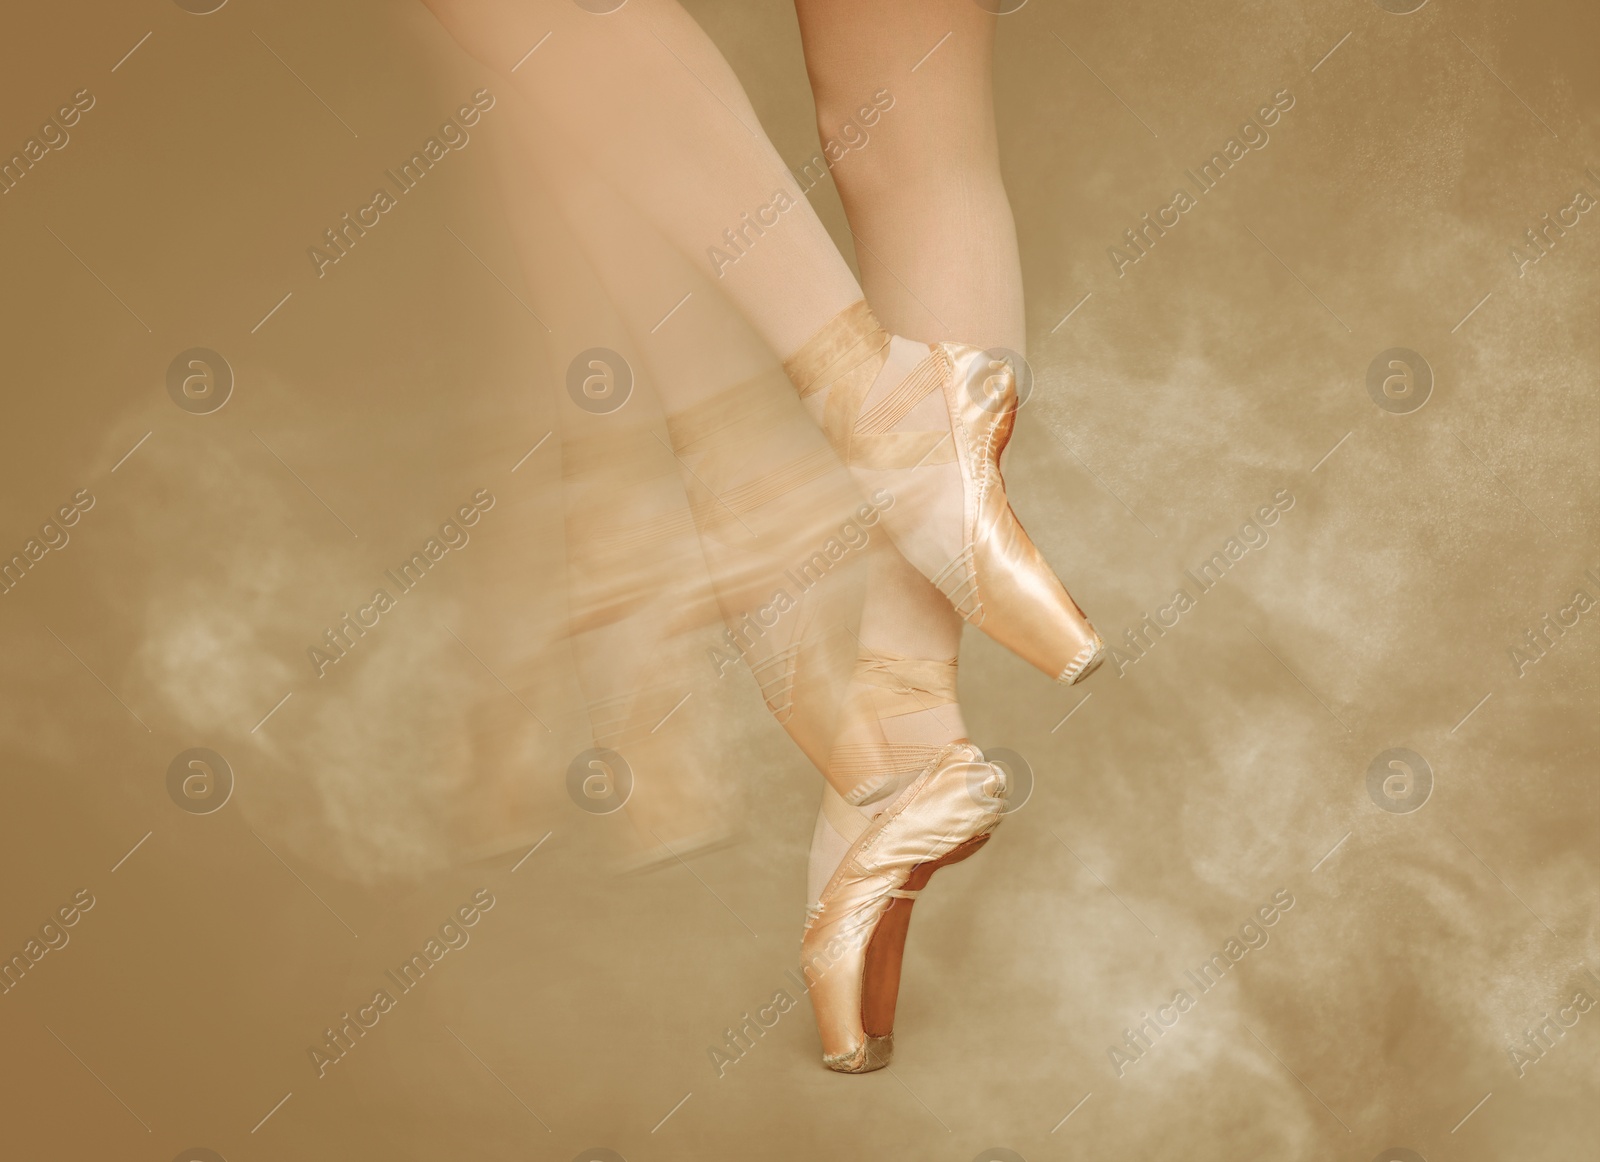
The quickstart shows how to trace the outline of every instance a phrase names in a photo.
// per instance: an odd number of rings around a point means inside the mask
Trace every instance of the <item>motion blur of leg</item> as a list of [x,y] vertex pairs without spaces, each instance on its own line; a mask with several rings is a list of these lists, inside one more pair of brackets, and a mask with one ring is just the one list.
[[[692,635],[718,618],[680,479],[680,466],[659,433],[650,384],[633,385],[629,407],[584,409],[561,393],[557,407],[561,476],[541,503],[563,513],[568,641],[588,714],[592,746],[621,756],[625,769],[612,755],[591,756],[581,792],[585,807],[608,814],[617,805],[624,768],[633,785],[620,812],[601,833],[612,847],[611,867],[620,870],[716,847],[732,835],[725,785],[719,785],[720,755],[703,755],[692,717],[676,711],[705,666]],[[548,328],[549,365],[538,379],[563,385],[569,364],[578,353],[598,347],[640,364],[626,311],[616,303],[562,218],[567,191],[542,184],[528,161],[546,156],[547,148],[531,148],[519,133],[507,148],[496,149],[512,235],[540,335]],[[582,177],[569,171],[562,176],[570,187]]]
[[[1010,511],[997,465],[1014,421],[1016,394],[1013,370],[976,347],[943,342],[933,347],[884,332],[826,232],[760,128],[733,72],[697,25],[671,0],[637,0],[603,17],[561,0],[428,0],[445,26],[467,50],[503,75],[548,126],[553,158],[581,157],[729,298],[776,355],[864,493],[893,495],[883,526],[906,558],[969,621],[1061,682],[1077,681],[1097,664],[1104,646]],[[920,117],[924,141],[940,116],[970,96],[984,112],[963,119],[990,165],[986,195],[993,233],[971,239],[971,216],[945,223],[938,209],[911,216],[937,234],[939,254],[916,263],[920,278],[965,281],[943,248],[959,237],[961,253],[1001,253],[972,262],[984,271],[1010,270],[1015,303],[1015,246],[998,178],[993,175],[993,133],[986,89],[987,13],[961,13],[952,0],[936,8],[952,35],[919,66],[926,70],[964,32],[966,68],[951,79],[920,82],[907,93],[945,94]],[[923,33],[908,2],[889,5],[880,28],[843,5],[809,13],[808,51],[826,57],[818,15],[840,19],[839,40],[868,38],[859,51],[910,52]],[[934,189],[942,180],[963,188],[963,162],[924,163],[915,176]],[[979,272],[973,301],[984,300],[1002,276]],[[895,195],[888,187],[879,199],[861,196],[858,213]],[[848,75],[822,90],[836,95],[856,80]],[[697,399],[665,399],[669,408],[696,402],[701,389],[682,389]],[[840,49],[841,69],[853,58]],[[1007,332],[1020,341],[1020,323]]]
[[610,14],[591,13],[568,0],[424,0],[459,44],[521,94],[560,139],[559,157],[580,157],[600,178],[631,201],[647,220],[735,303],[780,360],[793,353],[822,326],[862,296],[855,278],[762,129],[737,77],[709,38],[675,0],[632,0]]
[[[881,535],[877,497],[864,505],[819,434],[795,404],[781,372],[755,348],[752,334],[719,327],[712,345],[699,329],[649,331],[655,303],[666,291],[692,285],[696,294],[715,295],[650,231],[628,223],[613,193],[596,183],[581,184],[562,174],[563,210],[631,333],[639,357],[666,405],[666,427],[728,632],[719,653],[723,664],[743,658],[757,679],[768,708],[823,773],[833,827],[819,833],[826,848],[879,812],[945,745],[965,736],[954,698],[960,622],[944,599]],[[842,845],[812,867],[812,880],[831,874]],[[865,566],[864,594],[851,567]]]
[[[525,7],[498,0],[429,0],[459,43],[507,76],[527,100],[525,140],[543,183],[556,190],[634,350],[650,349],[649,365],[730,641],[757,676],[766,705],[824,772],[828,785],[812,851],[812,899],[802,951],[808,960],[846,957],[812,995],[828,1067],[856,1073],[888,1062],[900,957],[911,902],[935,869],[970,855],[1000,821],[1005,776],[968,743],[954,702],[959,625],[949,607],[1063,680],[1079,678],[1100,643],[1011,515],[997,468],[1018,404],[1011,366],[976,347],[892,338],[879,325],[838,253],[760,130],[734,76],[694,23],[668,0],[642,0],[606,18],[555,3]],[[854,511],[864,526],[881,521],[899,553],[881,544],[852,563],[871,565],[860,632],[841,608],[839,580],[797,577],[792,566],[828,574],[863,530],[848,519],[808,559],[804,545],[860,497],[827,486],[839,477],[821,444],[806,452],[762,373],[731,384],[728,372],[748,362],[735,342],[725,365],[653,338],[692,297],[696,278],[707,301],[726,295],[769,347],[868,501]],[[652,575],[618,560],[613,542],[609,565],[628,582],[605,606],[597,628],[621,625]],[[914,218],[929,235],[902,238],[905,254],[936,246],[943,231],[972,232],[942,196]],[[839,35],[869,35],[889,54],[923,31],[915,19],[861,26],[847,9]],[[902,180],[891,171],[856,190],[851,213],[881,215]],[[606,223],[607,189],[624,196],[652,229],[644,234]],[[511,64],[510,44],[537,44],[547,35],[565,54]],[[960,75],[989,126],[986,65]],[[621,530],[629,546],[648,543],[667,514],[653,514],[641,527]],[[802,591],[752,610],[778,574]],[[636,438],[640,466],[653,433],[635,419],[622,427]],[[653,235],[692,263],[685,271],[652,251]],[[950,276],[948,260],[916,264],[929,283]],[[599,184],[560,171],[567,159],[582,159]],[[929,83],[927,89],[959,105],[961,83]],[[559,293],[524,246],[528,277]],[[1007,211],[1011,303],[1021,311]],[[838,58],[832,93],[858,78]],[[589,504],[595,524],[617,523],[600,502]],[[569,520],[569,537],[582,543],[589,522]],[[981,323],[1001,333],[1003,310]],[[855,639],[841,656],[839,629]],[[967,54],[990,51],[987,34]],[[1020,319],[1004,333],[1020,342]],[[604,487],[580,489],[601,502]]]
[[[865,550],[895,552],[885,539],[871,535],[876,516],[800,407],[772,354],[703,277],[648,224],[629,214],[619,195],[591,175],[577,177],[568,169],[545,175],[557,190],[562,212],[630,336],[632,358],[661,401],[665,424],[653,450],[672,459],[699,536],[699,547],[727,632],[695,667],[721,675],[743,663],[753,672],[768,709],[820,769],[826,763],[851,670]],[[659,301],[693,295],[674,326],[655,328]]]
[[[567,6],[522,8],[440,2],[434,8],[458,40],[488,63],[506,67],[499,43],[520,43],[522,12],[549,13],[553,36],[512,78],[534,97],[518,120],[521,141],[507,171],[514,191],[532,180],[552,198],[606,292],[605,313],[614,312],[662,405],[714,586],[738,654],[752,666],[772,712],[832,781],[837,802],[872,800],[873,812],[940,746],[963,733],[952,703],[959,628],[945,601],[879,537],[870,555],[872,626],[857,641],[847,593],[825,601],[823,587],[792,593],[796,607],[760,637],[750,632],[749,615],[770,616],[772,592],[788,566],[803,585],[834,563],[817,551],[871,538],[877,511],[841,494],[832,455],[797,406],[771,355],[789,349],[861,294],[834,246],[797,190],[788,221],[746,248],[735,272],[713,282],[690,226],[708,204],[737,225],[740,189],[766,189],[771,171],[791,180],[769,145],[746,132],[755,119],[725,64],[676,6],[644,4],[651,28],[612,22]],[[605,512],[598,481],[582,473],[588,441],[568,438],[570,529],[590,592],[618,591],[599,605],[580,640],[579,659],[627,656],[640,648],[634,632],[648,578],[622,561],[588,564],[598,530],[617,526],[620,504]],[[553,258],[532,199],[513,192],[513,218],[531,284],[572,264]],[[543,57],[567,34],[587,91],[595,87],[609,99],[609,122],[592,106],[579,111],[556,93],[564,74]],[[700,306],[720,291],[747,311],[770,350],[763,352]],[[600,711],[632,698],[618,666],[590,666],[585,688]],[[559,287],[547,306],[556,330],[580,331],[585,307]],[[820,282],[845,288],[829,296],[799,277],[770,278],[756,259],[832,274]],[[662,460],[665,447],[636,430],[638,447],[624,457],[635,474]],[[643,509],[632,543],[646,543],[648,525],[671,518],[658,499]],[[576,416],[575,428],[596,427],[615,457],[620,426]],[[699,295],[670,326],[658,326],[662,312],[693,290]],[[597,742],[642,741],[596,724]],[[804,243],[825,252],[800,261],[786,251]],[[718,91],[714,97],[684,70],[687,64]],[[777,323],[804,320],[785,340]],[[629,615],[627,593],[641,594]]]
[[[839,843],[841,811],[864,821],[882,809],[943,746],[965,736],[955,701],[955,668],[961,625],[945,600],[880,534],[876,503],[863,506],[819,434],[795,403],[781,372],[753,333],[716,312],[717,290],[593,173],[566,161],[539,140],[537,127],[520,119],[521,146],[503,162],[515,182],[518,169],[536,173],[605,289],[608,305],[629,332],[630,351],[660,399],[714,589],[729,629],[726,656],[750,664],[772,713],[825,775],[835,827],[818,831],[824,850]],[[865,546],[866,589],[857,632],[856,592],[830,558],[829,541],[858,557]],[[693,293],[676,325],[657,328],[658,303],[675,301]],[[666,445],[643,438],[636,463],[658,462]],[[813,863],[812,880],[831,873],[838,851]],[[515,213],[512,225],[521,232],[540,229],[526,213]],[[772,597],[782,589],[794,608],[773,609]],[[532,279],[550,262],[536,258],[525,263]],[[556,311],[571,312],[570,298]],[[615,515],[595,513],[602,524]]]
[[[718,666],[744,660],[754,672],[769,709],[827,778],[830,804],[861,805],[864,819],[877,812],[941,747],[964,733],[953,701],[959,623],[944,600],[880,534],[876,504],[863,501],[789,391],[786,379],[753,334],[715,311],[716,288],[708,285],[604,184],[567,166],[541,168],[562,214],[630,334],[631,352],[664,402],[667,435],[679,464],[712,583],[728,629]],[[656,301],[683,294],[688,287],[702,302],[685,309],[685,326],[652,330]],[[865,567],[865,610],[859,602],[852,564]],[[658,459],[664,444],[641,449],[643,460]],[[522,150],[522,159],[537,159],[543,152]]]
[[[632,863],[684,855],[715,836],[729,794],[706,784],[720,757],[680,736],[693,711],[666,720],[684,690],[711,675],[703,643],[687,657],[677,646],[699,627],[684,613],[685,574],[707,575],[728,627],[726,661],[749,664],[773,713],[819,767],[825,765],[855,653],[847,569],[832,569],[831,585],[802,593],[781,578],[854,515],[860,501],[775,362],[861,294],[847,266],[766,138],[730,69],[693,21],[673,2],[638,0],[603,16],[566,1],[430,0],[430,6],[458,43],[505,79],[517,139],[500,157],[512,227],[538,314],[550,325],[555,375],[569,354],[599,345],[621,351],[639,370],[639,400],[623,411],[595,415],[562,406],[565,509],[575,651],[596,745],[619,751],[635,770],[635,797],[624,811],[640,835]],[[736,227],[747,241],[736,268],[723,273],[708,255]],[[782,212],[781,228],[758,234],[749,219]],[[750,322],[741,325],[716,303],[725,295]],[[773,611],[773,595],[782,585],[795,608]],[[658,400],[667,424],[653,424],[646,396]],[[679,671],[660,681],[664,658],[676,658]],[[681,559],[699,530],[693,567]]]

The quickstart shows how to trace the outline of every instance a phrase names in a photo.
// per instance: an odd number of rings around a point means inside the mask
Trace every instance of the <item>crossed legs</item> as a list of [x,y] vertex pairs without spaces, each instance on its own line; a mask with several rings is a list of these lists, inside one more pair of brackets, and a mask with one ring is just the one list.
[[[531,100],[527,144],[553,178],[566,157],[575,157],[732,301],[775,355],[786,359],[864,293],[889,331],[926,342],[945,339],[1023,348],[1021,282],[1012,220],[999,175],[990,89],[993,18],[968,0],[796,0],[806,57],[823,138],[831,137],[873,91],[888,88],[894,104],[873,126],[869,144],[842,157],[832,171],[857,242],[863,284],[859,285],[759,125],[738,81],[710,41],[674,0],[637,0],[600,18],[565,0],[426,0],[462,46]],[[871,815],[889,801],[909,755],[935,750],[965,733],[953,692],[961,623],[945,597],[891,548],[873,554],[858,633],[857,662],[831,746],[797,738],[830,777],[830,789],[853,810]],[[669,419],[704,406],[729,387],[730,375],[667,373],[652,377]],[[727,267],[713,253],[724,232],[773,202],[785,202],[780,223]],[[843,846],[820,819],[813,854],[812,898]],[[650,312],[618,277],[606,289],[641,341]],[[695,352],[672,353],[663,346],[655,367],[693,367]],[[510,66],[548,32],[551,40],[513,72]],[[615,274],[622,266],[614,254],[597,264]],[[603,251],[604,232],[590,226],[588,237]],[[856,777],[878,765],[877,779]]]

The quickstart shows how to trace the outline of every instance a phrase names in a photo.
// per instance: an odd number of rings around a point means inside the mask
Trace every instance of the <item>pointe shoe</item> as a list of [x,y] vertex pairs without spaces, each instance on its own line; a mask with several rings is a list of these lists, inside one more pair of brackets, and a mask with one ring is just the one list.
[[802,944],[802,966],[817,1021],[825,1067],[839,1072],[862,1073],[885,1067],[892,1057],[894,1016],[905,937],[915,899],[937,869],[966,859],[985,843],[1002,818],[1007,787],[1003,769],[984,761],[980,749],[964,740],[947,746],[890,806],[867,822],[835,795],[823,805],[845,827],[860,830],[809,913]]
[[[1062,684],[1073,685],[1098,668],[1108,652],[1103,641],[1035,546],[1010,507],[998,462],[1013,432],[1018,400],[1014,370],[979,347],[947,342],[926,345],[926,354],[902,381],[863,412],[878,372],[889,358],[890,341],[863,301],[843,312],[784,365],[803,398],[828,388],[823,425],[836,451],[865,486],[881,484],[902,494],[883,517],[888,534],[906,558],[937,586],[964,619]],[[953,557],[922,532],[931,520],[954,518],[938,508],[951,502],[919,490],[916,477],[952,464],[959,470],[961,499],[959,546]],[[899,431],[896,427],[925,397],[938,392],[948,421],[944,430]]]

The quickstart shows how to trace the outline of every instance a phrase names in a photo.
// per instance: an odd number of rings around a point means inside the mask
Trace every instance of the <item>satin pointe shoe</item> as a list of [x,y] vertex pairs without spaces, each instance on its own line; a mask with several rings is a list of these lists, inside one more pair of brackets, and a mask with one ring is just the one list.
[[892,1055],[894,1018],[904,944],[913,903],[936,870],[967,858],[985,843],[1002,818],[1007,788],[1003,769],[984,761],[980,749],[965,740],[946,746],[887,808],[868,821],[831,791],[825,792],[824,808],[835,827],[859,832],[809,913],[802,943],[802,964],[821,1039],[824,1065],[840,1073],[864,1073],[888,1066]]
[[[1009,505],[999,463],[1013,431],[1019,401],[1013,368],[979,348],[958,343],[914,344],[882,330],[864,300],[843,311],[784,365],[803,400],[827,389],[822,427],[864,491],[885,490],[895,499],[882,515],[889,535],[906,559],[938,587],[965,620],[1062,684],[1075,684],[1096,669],[1107,654],[1106,646],[1029,537]],[[903,421],[931,394],[943,400],[944,420],[940,426],[907,430]],[[872,391],[881,371],[892,358],[909,371],[886,391]]]

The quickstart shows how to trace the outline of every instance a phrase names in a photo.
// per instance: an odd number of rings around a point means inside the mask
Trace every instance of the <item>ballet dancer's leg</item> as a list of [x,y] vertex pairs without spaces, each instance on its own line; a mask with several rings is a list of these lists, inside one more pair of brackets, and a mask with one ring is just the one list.
[[1096,666],[1104,647],[1004,502],[997,460],[1015,421],[1013,370],[1018,361],[997,348],[1020,354],[1025,344],[1021,275],[1013,220],[1000,174],[992,92],[994,16],[970,0],[796,0],[821,137],[855,144],[834,152],[833,175],[846,210],[874,318],[846,313],[813,338],[787,363],[803,395],[815,400],[825,428],[864,489],[888,488],[904,504],[887,523],[897,545],[918,572],[935,582],[962,617],[1062,682],[1078,681]]
[[[843,154],[831,170],[857,244],[861,282],[880,322],[893,335],[930,342],[950,340],[1023,352],[1025,344],[1021,271],[1011,210],[1001,178],[992,99],[992,51],[996,18],[971,0],[795,0],[821,139],[841,139],[842,127],[853,123],[868,139]],[[862,131],[858,112],[867,97],[884,89],[893,103]]]
[[[796,0],[821,140],[842,139],[848,123],[861,133],[859,110],[872,94],[888,91],[865,142],[847,151],[831,168],[856,243],[863,284],[878,320],[894,335],[929,342],[950,338],[1021,351],[1024,343],[1022,283],[1010,208],[1000,179],[991,94],[991,64],[994,18],[969,0],[888,0],[867,5],[847,0]],[[885,560],[868,592],[860,629],[864,651],[955,659],[961,622],[940,593],[913,569]],[[904,714],[880,719],[891,744],[887,755],[914,754],[895,745],[913,742],[937,748],[966,734],[958,706],[923,691],[898,703]],[[832,807],[818,814],[810,864],[810,897],[815,899],[847,846]],[[944,420],[941,401],[930,395],[906,421],[908,426],[933,427]],[[939,48],[913,72],[909,69],[935,44]]]
[[[737,80],[709,40],[673,0],[636,0],[608,16],[597,16],[563,0],[428,0],[456,39],[521,93],[546,128],[548,165],[580,155],[609,186],[627,196],[671,244],[728,295],[780,359],[865,493],[887,492],[896,498],[883,523],[901,551],[970,620],[1063,681],[1082,676],[1099,643],[1011,515],[992,460],[1009,436],[1010,407],[973,410],[965,401],[995,379],[980,351],[934,351],[903,337],[892,343],[860,299],[860,288],[759,126]],[[992,509],[977,527],[961,498],[975,489]],[[726,230],[746,243],[732,266],[719,257]],[[959,282],[968,272],[926,263],[926,278],[940,269]],[[689,397],[708,389],[693,379],[682,391]],[[662,397],[669,408],[704,401]],[[967,25],[963,34],[975,43],[979,30]],[[522,46],[536,44],[550,37],[531,57]]]

